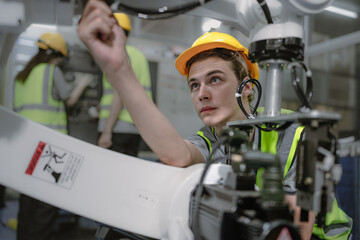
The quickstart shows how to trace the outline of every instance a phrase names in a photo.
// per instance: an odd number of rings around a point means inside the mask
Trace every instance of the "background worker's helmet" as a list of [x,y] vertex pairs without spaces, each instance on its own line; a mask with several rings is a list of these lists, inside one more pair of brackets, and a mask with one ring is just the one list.
[[49,49],[54,50],[61,53],[64,56],[68,56],[67,48],[66,43],[63,37],[58,33],[51,33],[50,32],[42,34],[36,43],[40,49],[48,50]]
[[125,30],[130,32],[132,29],[130,20],[127,14],[123,13],[115,13],[113,14],[115,18],[122,29],[123,28]]
[[196,40],[191,47],[181,54],[176,60],[175,65],[180,74],[183,75],[188,76],[188,70],[186,66],[187,62],[194,56],[201,52],[212,49],[217,48],[223,48],[231,50],[240,52],[244,58],[251,78],[258,79],[259,77],[259,72],[258,67],[256,63],[252,63],[248,58],[248,49],[242,45],[233,37],[229,35],[224,33],[214,32],[207,32]]

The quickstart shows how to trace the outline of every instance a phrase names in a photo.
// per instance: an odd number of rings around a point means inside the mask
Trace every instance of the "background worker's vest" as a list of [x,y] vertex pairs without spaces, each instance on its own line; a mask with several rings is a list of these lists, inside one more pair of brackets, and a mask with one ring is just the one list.
[[55,65],[51,64],[41,63],[33,68],[25,82],[23,83],[17,80],[15,81],[14,96],[14,111],[24,117],[41,124],[58,131],[67,134],[67,120],[64,103],[61,101],[55,100],[52,95],[53,84],[53,80]]
[[[312,233],[317,236],[321,239],[334,240],[343,240],[348,239],[351,232],[352,224],[352,219],[343,212],[338,206],[336,199],[334,199],[331,212],[327,213],[326,217],[325,228],[319,228],[315,223]],[[262,152],[277,154],[278,138],[278,132],[276,131],[264,132],[266,131],[261,131],[261,145],[260,147]],[[294,159],[298,143],[301,138],[301,135],[304,129],[303,125],[296,128],[296,130],[291,146],[287,161],[284,169],[283,178],[284,179],[290,168]],[[205,136],[204,132],[200,130],[197,134],[204,139],[208,146],[210,153],[210,155],[212,151],[211,142],[208,137]],[[257,173],[256,179],[256,183],[261,189],[262,183],[262,174],[265,169],[259,169]],[[211,132],[214,134],[214,131]]]
[[[137,78],[145,90],[150,99],[152,99],[151,84],[151,80],[149,72],[148,62],[144,56],[139,50],[132,46],[127,45],[126,49],[131,65]],[[103,92],[102,97],[100,103],[100,112],[99,117],[100,121],[105,119],[109,117],[110,112],[110,108],[114,95],[114,90],[110,83],[107,80],[105,75],[103,73],[103,80],[102,78],[103,86]],[[124,106],[119,115],[118,119],[125,122],[133,124],[133,120],[128,112]]]

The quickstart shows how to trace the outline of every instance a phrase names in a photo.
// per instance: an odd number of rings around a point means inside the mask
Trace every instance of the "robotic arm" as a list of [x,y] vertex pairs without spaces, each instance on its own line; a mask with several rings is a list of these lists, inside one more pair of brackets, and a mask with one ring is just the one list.
[[[336,151],[336,143],[328,137],[332,125],[340,119],[340,114],[329,114],[311,110],[310,102],[312,94],[311,72],[307,68],[304,62],[304,42],[305,34],[303,24],[304,16],[319,13],[331,4],[333,0],[246,0],[241,1],[231,0],[203,1],[188,3],[178,7],[180,13],[214,18],[234,27],[249,37],[250,42],[249,51],[249,58],[263,69],[266,75],[265,81],[264,106],[264,112],[256,119],[228,123],[228,127],[243,128],[249,126],[258,126],[264,123],[276,124],[283,123],[287,124],[297,122],[306,126],[306,134],[308,138],[300,145],[299,150],[297,174],[298,204],[303,210],[321,212],[320,216],[324,216],[330,209],[333,196],[334,186],[339,180],[341,175],[341,168],[334,155]],[[300,112],[286,116],[281,115],[281,109],[283,74],[284,69],[291,69],[293,73],[293,84],[301,103]],[[129,12],[146,19],[155,19],[164,14],[170,17],[176,12],[173,8],[161,6],[153,10],[137,9],[119,1],[109,3],[114,11],[120,10]],[[208,195],[204,198],[216,199],[221,195],[227,194],[234,196],[237,188],[226,191],[215,187],[204,190]],[[210,239],[214,234],[206,232],[200,222],[195,227],[198,235]],[[307,88],[305,93],[300,85],[299,68],[305,71],[307,82]],[[256,199],[257,197],[245,195],[247,196],[237,196],[236,201],[251,198]],[[202,206],[211,208],[211,202],[204,201]],[[230,205],[229,209],[235,209],[235,205]],[[256,211],[264,211],[260,208]],[[257,157],[262,158],[260,153]],[[296,236],[291,235],[295,240]],[[210,219],[205,219],[203,223]],[[240,216],[246,217],[246,214]],[[220,200],[223,204],[227,204]]]
[[[332,3],[332,0],[245,0],[241,1],[231,0],[221,0],[207,1],[206,0],[184,5],[181,13],[212,18],[219,20],[234,27],[249,37],[250,42],[249,51],[249,58],[263,69],[266,75],[264,101],[264,112],[256,119],[227,123],[229,127],[242,128],[269,123],[273,125],[283,123],[287,124],[297,122],[306,126],[306,136],[310,138],[300,145],[299,150],[297,174],[298,204],[303,210],[321,212],[320,216],[324,216],[330,209],[335,184],[339,181],[341,174],[341,169],[334,155],[336,151],[336,145],[334,139],[329,139],[329,133],[332,125],[340,119],[340,114],[329,114],[311,110],[310,102],[312,94],[311,71],[309,71],[304,63],[304,31],[303,22],[306,15],[315,14],[320,12]],[[203,209],[212,209],[214,201],[229,207],[228,209],[216,209],[228,213],[237,208],[233,213],[239,214],[238,204],[234,202],[250,199],[256,200],[262,196],[243,195],[238,196],[239,190],[236,185],[231,189],[225,190],[221,187],[209,187],[204,189],[200,184],[200,189],[205,192],[202,204]],[[283,69],[291,69],[293,73],[293,84],[301,103],[300,112],[286,116],[281,115],[281,89],[283,81]],[[129,11],[144,19],[153,19],[163,14],[174,15],[174,9],[162,6],[152,11],[131,8],[126,4],[116,1],[111,4],[113,10]],[[213,222],[209,225],[219,227],[221,221],[209,217],[209,213],[202,212],[203,221],[195,221],[196,225],[192,225],[195,233],[195,238],[201,236],[207,239],[216,239],[213,228],[208,226],[211,218]],[[307,82],[307,88],[305,93],[300,85],[299,68],[305,71]],[[244,220],[244,225],[248,216],[246,212],[234,221]],[[264,212],[263,206],[258,206],[247,210]],[[227,202],[218,198],[226,194],[231,200]],[[193,206],[198,206],[200,200],[192,200]],[[229,225],[234,216],[228,216],[227,220]],[[261,219],[263,227],[269,219]],[[297,238],[296,234],[289,234],[293,239]],[[264,235],[270,229],[262,229]],[[265,235],[260,236],[252,234],[260,239]],[[266,158],[258,154],[259,159]],[[201,215],[200,211],[193,215]],[[249,161],[255,160],[249,156]],[[281,229],[276,233],[281,235]],[[287,219],[284,214],[282,219]],[[224,230],[214,231],[218,233]],[[246,205],[242,205],[243,210]]]
[[[339,177],[339,171],[333,171],[336,160],[333,155],[336,151],[332,142],[327,139],[328,127],[340,119],[339,114],[328,114],[312,111],[309,103],[311,96],[310,92],[303,93],[302,89],[298,87],[296,69],[299,67],[306,70],[307,77],[311,79],[311,74],[304,66],[304,35],[303,20],[306,15],[319,13],[334,0],[202,0],[185,4],[183,6],[171,8],[166,6],[160,6],[154,10],[131,7],[131,1],[107,1],[114,11],[120,10],[135,14],[139,17],[150,19],[162,18],[162,16],[170,17],[178,13],[210,17],[217,19],[234,27],[250,38],[249,57],[261,67],[266,72],[264,101],[265,112],[256,119],[228,123],[229,127],[247,127],[269,122],[273,123],[284,122],[299,122],[314,130],[307,133],[308,136],[317,136],[303,145],[302,154],[310,151],[311,155],[307,154],[299,155],[299,169],[298,192],[298,205],[307,210],[320,211],[320,198],[317,191],[321,191],[323,185],[333,186],[334,181],[315,178],[317,174],[308,170],[315,169],[323,173],[323,177],[334,174],[335,182]],[[239,209],[245,209],[241,216],[241,225],[246,226],[262,223],[257,229],[249,228],[251,230],[259,230],[263,231],[260,239],[267,239],[263,237],[273,229],[277,229],[275,234],[284,234],[296,240],[298,236],[288,222],[273,222],[271,226],[269,219],[276,219],[273,214],[280,208],[282,214],[281,219],[288,219],[288,215],[279,201],[275,201],[276,208],[269,208],[266,201],[262,205],[254,206],[248,209],[243,207],[254,200],[265,197],[251,189],[239,187],[236,183],[236,178],[248,179],[248,173],[243,171],[238,172],[234,171],[226,176],[226,187],[217,185],[206,187],[207,201],[203,201],[208,216],[215,225],[220,228],[218,219],[212,218],[214,213],[227,212],[226,219],[228,226],[238,226],[239,222],[234,222],[233,216],[229,212]],[[294,69],[294,83],[297,87],[303,107],[300,112],[287,116],[281,116],[281,89],[283,78],[283,71],[286,68]],[[238,167],[246,162],[237,162],[242,154],[250,162],[261,159],[257,164],[264,165],[278,174],[276,166],[276,159],[249,151],[233,154],[232,161]],[[183,234],[188,231],[187,226],[174,224],[168,231],[171,236],[178,236],[178,239],[189,234]],[[259,222],[249,222],[249,217],[254,211],[263,212],[268,218]],[[177,219],[181,222],[192,214],[177,211],[173,216],[167,216],[171,219]],[[202,223],[208,224],[209,220],[203,218],[199,223],[199,234],[203,235],[207,229],[201,228]],[[194,182],[185,185],[180,190],[187,193],[189,187],[194,187]],[[218,209],[217,200],[212,201],[217,198],[228,208]],[[148,0],[137,1],[138,6],[148,5]],[[324,160],[321,165],[315,155],[322,155]],[[194,207],[198,204],[195,200],[196,194],[195,191],[191,203]],[[209,239],[220,239],[219,235],[209,234]],[[216,234],[223,230],[211,228]],[[169,227],[164,217],[161,222]],[[287,231],[283,232],[283,226],[289,226]],[[334,189],[328,187],[329,193]],[[215,179],[209,182],[219,182]],[[212,175],[210,169],[208,174]],[[214,209],[220,211],[210,211]],[[254,185],[250,182],[249,186]]]

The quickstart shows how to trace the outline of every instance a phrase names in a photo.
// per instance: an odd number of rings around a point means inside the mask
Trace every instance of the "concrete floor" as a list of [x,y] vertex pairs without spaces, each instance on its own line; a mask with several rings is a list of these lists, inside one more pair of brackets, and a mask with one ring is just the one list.
[[[60,210],[56,223],[53,230],[53,238],[48,240],[91,240],[104,239],[105,235],[99,234],[100,238],[95,237],[99,226],[99,224],[89,219],[79,216],[73,214],[63,210]],[[18,201],[19,193],[7,188],[5,196],[5,207],[0,208],[0,240],[16,240],[16,230],[8,223],[16,219],[19,207]],[[113,240],[155,240],[152,239],[113,229],[110,230],[106,227],[102,229],[101,233],[107,232],[106,239]]]
[[[60,210],[59,216],[55,226],[54,227],[54,238],[51,240],[96,240],[95,235],[98,225],[94,221]],[[18,208],[18,194],[10,189],[6,189],[5,207],[0,209],[0,240],[16,240],[16,230],[11,227],[9,223],[13,220],[17,218]]]

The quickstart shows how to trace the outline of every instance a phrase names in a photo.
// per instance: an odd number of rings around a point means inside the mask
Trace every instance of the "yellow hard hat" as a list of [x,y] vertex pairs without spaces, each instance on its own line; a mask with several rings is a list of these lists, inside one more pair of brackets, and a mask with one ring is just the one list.
[[118,23],[124,30],[131,31],[132,29],[130,20],[127,14],[123,13],[115,13],[113,14]]
[[58,33],[51,33],[50,32],[42,34],[36,43],[39,47],[40,48],[45,50],[50,49],[56,50],[65,56],[69,56],[68,55],[66,43],[63,37]]
[[256,63],[252,63],[248,58],[248,49],[242,45],[233,37],[229,35],[224,33],[214,32],[207,32],[196,40],[191,47],[181,54],[176,60],[175,65],[180,74],[187,76],[188,74],[188,70],[186,67],[187,62],[194,56],[199,53],[210,49],[219,48],[223,48],[235,51],[239,51],[243,56],[246,62],[249,73],[252,78],[257,79],[259,78],[259,72],[258,67]]

